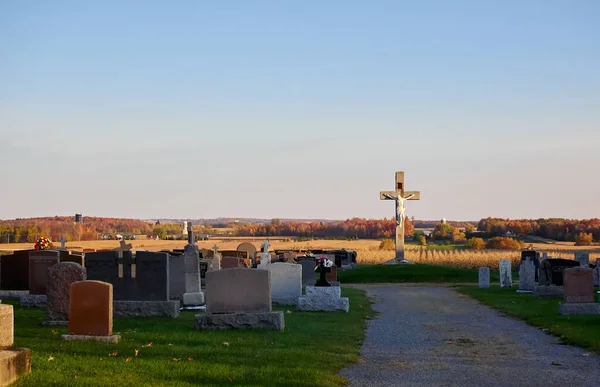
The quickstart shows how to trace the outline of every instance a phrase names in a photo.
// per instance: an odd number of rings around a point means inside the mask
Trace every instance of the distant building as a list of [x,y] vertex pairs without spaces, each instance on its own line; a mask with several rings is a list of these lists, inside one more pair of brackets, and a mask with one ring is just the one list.
[[441,221],[442,224],[446,224],[447,223],[447,219],[446,218],[442,218]]

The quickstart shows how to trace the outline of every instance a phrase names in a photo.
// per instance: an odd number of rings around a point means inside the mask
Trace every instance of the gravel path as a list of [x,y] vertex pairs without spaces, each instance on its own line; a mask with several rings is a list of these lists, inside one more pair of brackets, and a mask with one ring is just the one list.
[[521,321],[511,319],[448,288],[393,285],[361,285],[356,287],[364,289],[375,299],[374,309],[380,314],[373,320],[369,321],[366,337],[363,343],[359,362],[341,371],[341,375],[349,380],[351,386],[495,386],[551,387],[558,386],[600,387],[600,357],[585,350],[560,344],[559,340]]

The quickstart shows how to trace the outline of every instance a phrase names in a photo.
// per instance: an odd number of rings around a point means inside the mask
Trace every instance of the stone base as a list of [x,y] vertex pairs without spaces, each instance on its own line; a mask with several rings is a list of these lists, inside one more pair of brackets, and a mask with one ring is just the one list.
[[18,378],[31,372],[31,353],[29,349],[23,348],[13,348],[0,351],[0,386],[6,386],[15,382]]
[[395,259],[392,259],[383,263],[385,265],[405,264],[415,264],[405,259],[403,260],[398,260],[394,258]]
[[116,344],[120,341],[121,335],[103,336],[76,335],[63,334],[61,337],[63,341],[96,341],[105,343],[110,344]]
[[46,321],[42,322],[42,325],[47,326],[68,326],[68,321]]
[[560,315],[600,315],[600,303],[567,303],[565,304],[560,304],[558,309]]
[[197,330],[218,330],[243,329],[284,330],[284,315],[282,311],[274,312],[252,313],[211,314],[197,314],[194,328]]
[[185,293],[183,296],[183,305],[186,306],[196,306],[205,305],[204,294],[203,292],[199,292],[197,293]]
[[281,296],[283,297],[272,298],[272,302],[273,304],[282,305],[292,305],[296,306],[297,300],[299,296],[293,296],[285,297]]
[[25,294],[20,297],[20,307],[23,308],[40,307],[44,307],[46,306],[47,296],[45,295],[39,295]]
[[296,309],[299,311],[324,311],[331,312],[338,311],[349,312],[349,298],[341,298],[341,288],[337,286],[327,287],[306,286],[306,296],[299,297],[297,302]]
[[151,317],[155,316],[162,317],[168,317],[175,318],[179,316],[180,302],[178,301],[113,301],[113,316],[118,317]]
[[537,286],[534,288],[533,297],[536,298],[564,298],[564,292],[563,287],[560,286],[550,285],[548,286]]
[[332,286],[340,287],[340,282],[338,281],[328,281],[331,285]]
[[521,294],[528,294],[533,293],[533,290],[525,290],[519,289],[515,292]]
[[20,300],[23,295],[28,295],[30,291],[26,290],[1,290],[0,293],[0,299],[5,300]]

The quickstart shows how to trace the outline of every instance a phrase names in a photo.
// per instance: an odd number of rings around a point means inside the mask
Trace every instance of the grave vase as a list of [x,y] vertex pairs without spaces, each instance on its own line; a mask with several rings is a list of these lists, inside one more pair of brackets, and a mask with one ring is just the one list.
[[326,277],[327,273],[331,272],[331,268],[330,267],[326,267],[322,264],[320,264],[317,268],[317,270],[320,274],[319,278],[316,283],[315,286],[319,286],[328,287],[332,285],[328,282]]

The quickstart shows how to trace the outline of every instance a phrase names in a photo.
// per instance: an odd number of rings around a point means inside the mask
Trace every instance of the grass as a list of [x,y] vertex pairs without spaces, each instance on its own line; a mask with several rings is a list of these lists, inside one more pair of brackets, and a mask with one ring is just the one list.
[[318,313],[298,312],[292,307],[279,309],[293,312],[285,314],[285,328],[284,332],[266,331],[197,331],[193,330],[194,312],[183,312],[178,319],[156,318],[115,318],[114,333],[123,336],[118,345],[61,341],[60,335],[67,332],[65,327],[45,327],[40,325],[44,318],[44,309],[15,309],[15,345],[32,349],[32,374],[19,380],[17,386],[63,385],[81,385],[160,386],[233,385],[256,386],[340,386],[346,381],[338,375],[339,370],[358,359],[360,344],[363,339],[366,321],[373,313],[365,293],[355,289],[343,289],[343,294],[351,299],[350,313]]
[[531,325],[541,328],[550,334],[560,337],[564,343],[588,349],[600,354],[600,331],[598,327],[600,323],[600,316],[562,316],[558,314],[558,305],[563,301],[558,299],[534,299],[531,294],[517,294],[514,288],[501,288],[497,285],[487,289],[482,289],[472,286],[461,286],[456,289],[462,293],[471,297],[510,316],[521,319]]
[[[338,280],[344,283],[478,283],[478,271],[473,269],[461,269],[457,268],[424,264],[416,264],[412,265],[360,265],[350,270],[338,271]],[[491,281],[499,282],[499,275],[495,272],[491,272]]]

